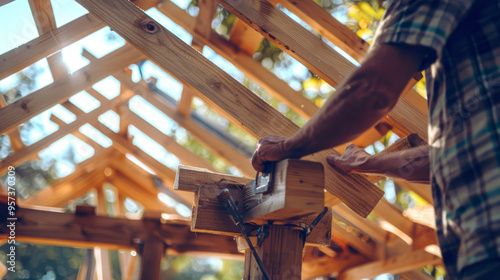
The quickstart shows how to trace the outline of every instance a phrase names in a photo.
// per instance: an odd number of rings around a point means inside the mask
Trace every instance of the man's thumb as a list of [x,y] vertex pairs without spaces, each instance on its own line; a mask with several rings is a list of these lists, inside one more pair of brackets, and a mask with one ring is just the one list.
[[333,155],[329,155],[328,157],[327,155],[327,161],[330,165],[335,166],[340,158],[340,156]]

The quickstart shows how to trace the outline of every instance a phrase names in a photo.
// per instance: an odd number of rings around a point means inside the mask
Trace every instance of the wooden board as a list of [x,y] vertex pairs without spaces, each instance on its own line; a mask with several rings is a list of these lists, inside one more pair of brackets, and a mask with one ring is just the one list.
[[[179,166],[176,181],[174,189],[195,192],[192,222],[192,230],[201,232],[225,235],[235,236],[240,234],[238,227],[232,222],[227,214],[218,202],[217,196],[223,188],[228,188],[234,200],[239,202],[238,210],[243,217],[245,215],[243,206],[244,202],[243,198],[244,194],[242,187],[253,179],[210,172],[202,169],[185,166]],[[307,238],[306,243],[313,245],[329,245],[331,236],[331,212],[329,211]],[[316,217],[318,213],[313,214],[297,220],[276,221],[275,224],[291,224],[298,225],[301,223],[309,226]],[[257,227],[246,223],[247,231],[251,231]],[[259,223],[261,221],[257,219],[251,221]],[[322,207],[320,203],[316,204]]]
[[19,125],[47,109],[67,99],[72,95],[85,89],[90,85],[95,83],[108,76],[143,58],[143,55],[129,45],[125,46],[99,59],[96,63],[92,63],[74,73],[70,78],[57,80],[53,83],[16,101],[0,110],[0,118],[2,121],[0,124],[0,133],[4,132],[11,127]]
[[[145,228],[142,221],[122,218],[114,218],[102,216],[93,216],[64,213],[63,209],[57,212],[24,208],[18,208],[15,213],[18,218],[16,225],[16,239],[22,242],[45,244],[60,246],[82,247],[91,248],[96,246],[111,249],[129,248],[137,250],[134,239],[138,238],[144,240],[149,233]],[[208,235],[200,233],[191,233],[188,225],[184,222],[167,221],[155,228],[155,232],[170,246],[171,250],[187,253],[194,253],[202,251],[229,254],[239,254],[231,237]],[[6,203],[2,202],[0,206],[1,211],[0,218],[5,221],[7,212]],[[2,222],[0,226],[1,230],[0,236],[4,237],[6,232],[6,223]]]
[[91,14],[88,14],[74,20],[50,33],[46,33],[36,38],[31,41],[0,55],[0,80],[5,78],[27,67],[41,59],[52,54],[60,49],[73,43],[105,26],[101,21]]
[[[288,119],[212,63],[195,50],[185,44],[131,3],[125,1],[113,0],[104,2],[93,0],[77,0],[87,9],[110,25],[115,31],[144,52],[149,58],[163,68],[169,69],[185,82],[196,88],[240,123],[243,128],[254,135],[260,137],[270,134],[279,134],[290,137],[299,128]],[[382,191],[361,176],[344,174],[332,168],[327,171],[326,189],[338,197],[361,216],[367,216],[383,195]],[[309,158],[326,163],[326,156],[332,152],[321,152]]]
[[246,211],[243,218],[245,222],[250,222],[256,220],[274,221],[294,219],[319,213],[323,210],[324,194],[324,176],[323,167],[320,163],[293,159],[287,159],[276,163],[275,171],[270,183],[271,192],[262,194],[257,194],[250,198],[259,197],[260,203],[256,206]]

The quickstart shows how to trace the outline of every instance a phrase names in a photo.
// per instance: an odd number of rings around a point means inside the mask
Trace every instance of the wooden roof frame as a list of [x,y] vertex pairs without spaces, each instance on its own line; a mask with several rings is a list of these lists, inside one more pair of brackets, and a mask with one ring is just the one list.
[[[47,56],[54,83],[8,105],[0,103],[0,133],[7,133],[12,140],[14,153],[0,163],[0,171],[5,171],[9,165],[16,165],[34,157],[40,151],[58,139],[71,133],[98,148],[97,144],[76,130],[82,125],[88,122],[113,141],[113,147],[100,150],[99,154],[79,164],[77,172],[61,180],[27,200],[23,204],[63,206],[66,201],[106,182],[116,183],[123,194],[138,198],[136,188],[148,193],[148,198],[154,197],[155,190],[150,181],[142,184],[125,175],[133,167],[129,164],[120,167],[115,161],[102,158],[123,158],[125,154],[132,154],[153,170],[165,182],[167,189],[171,189],[176,172],[164,166],[135,146],[124,134],[124,125],[117,134],[97,121],[97,117],[109,109],[117,111],[126,122],[138,126],[148,135],[174,152],[183,163],[209,169],[213,168],[122,105],[134,95],[139,95],[153,104],[181,126],[208,149],[239,169],[246,177],[253,174],[247,157],[192,121],[190,117],[190,104],[194,96],[199,97],[210,106],[252,135],[259,137],[269,134],[291,135],[298,127],[223,72],[132,5],[121,0],[105,1],[77,0],[91,12],[57,29],[49,0],[29,0],[40,36],[25,44],[0,56],[0,80]],[[240,69],[248,77],[305,118],[311,117],[317,110],[316,106],[252,59],[256,44],[263,36],[270,40],[333,86],[337,85],[354,69],[353,65],[275,7],[278,2],[308,23],[314,29],[359,61],[369,46],[318,6],[307,1],[275,0],[266,1],[260,0],[239,1],[235,0],[200,0],[200,12],[197,18],[189,15],[169,1],[162,3],[156,0],[131,1],[143,9],[155,7],[194,36],[192,47],[199,50],[204,45],[209,46]],[[381,228],[379,223],[361,219],[330,195],[326,203],[351,226],[366,234],[371,241],[370,245],[336,225],[336,231],[344,235],[340,239],[334,236],[334,240],[348,244],[359,251],[343,266],[327,273],[342,271],[347,280],[357,276],[353,267],[364,277],[376,276],[373,271],[398,273],[414,269],[425,264],[439,264],[439,259],[425,251],[425,246],[436,244],[433,229],[414,222],[384,199],[377,204],[381,194],[365,177],[358,175],[352,176],[328,170],[327,188],[357,213],[366,216],[370,211],[392,225],[392,230]],[[88,53],[84,54],[90,64],[70,75],[61,65],[61,55],[58,50],[73,43],[106,25],[110,26],[130,43],[99,59],[94,58]],[[181,100],[175,105],[165,102],[143,81],[135,84],[122,69],[148,57],[185,85]],[[413,132],[426,139],[427,133],[426,101],[410,88],[416,81],[412,81],[394,110],[384,119],[398,135],[403,136]],[[78,117],[74,123],[65,124],[52,117],[60,126],[58,131],[25,148],[19,138],[18,125],[56,104],[61,104]],[[209,27],[217,2],[239,17],[229,40],[224,40]],[[121,82],[122,94],[109,101],[90,89],[91,85],[111,75]],[[101,101],[101,106],[90,113],[82,112],[66,99],[83,89]],[[373,128],[355,141],[361,145],[370,145],[381,133]],[[312,160],[321,161],[334,150],[311,156]],[[337,262],[339,258],[322,256],[321,262],[328,263]],[[199,71],[192,75],[189,67],[180,64],[185,63],[198,66]],[[105,5],[118,5],[120,11],[131,15],[126,17]],[[179,193],[178,200],[188,204],[191,197]],[[165,43],[153,49],[147,41]],[[104,175],[104,168],[111,168],[113,175],[108,177]],[[350,193],[354,188],[364,200],[359,204],[359,197]],[[429,192],[425,191],[420,194],[429,202]],[[401,246],[403,240],[409,238],[413,243]],[[91,174],[92,180],[81,179],[85,174]],[[414,259],[412,263],[404,262],[403,257]],[[49,200],[56,193],[61,199]],[[391,267],[384,264],[388,261],[395,264]],[[67,185],[71,185],[73,193],[69,193]],[[309,47],[319,52],[308,52]],[[11,1],[2,1],[1,6]]]

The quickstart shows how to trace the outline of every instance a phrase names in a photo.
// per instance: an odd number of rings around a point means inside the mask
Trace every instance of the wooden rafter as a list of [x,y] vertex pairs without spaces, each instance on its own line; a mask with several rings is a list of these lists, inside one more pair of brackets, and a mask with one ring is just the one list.
[[90,85],[95,83],[110,75],[143,58],[143,55],[129,45],[125,46],[103,57],[96,62],[89,65],[77,71],[67,78],[57,80],[53,83],[35,92],[20,99],[0,110],[0,117],[2,121],[0,124],[0,133],[4,132],[10,127],[19,125],[47,109],[67,99],[73,94],[85,89]]
[[396,274],[414,270],[427,265],[437,265],[442,264],[442,260],[438,257],[423,250],[419,250],[398,256],[393,257],[383,260],[356,266],[344,271],[339,275],[339,279],[345,280],[350,279],[358,279],[373,278],[381,274],[389,273],[390,274]]
[[42,189],[32,196],[22,201],[23,205],[33,205],[59,207],[64,206],[69,200],[74,199],[86,193],[89,189],[105,182],[105,178],[103,168],[105,167],[106,159],[113,156],[114,151],[108,150],[90,158],[80,163],[75,166],[76,171],[69,175],[54,182],[50,185]]
[[150,90],[148,86],[142,81],[135,84],[127,77],[122,73],[118,73],[113,76],[132,90],[133,89],[136,94],[141,96],[144,98],[185,129],[198,141],[215,154],[241,170],[244,175],[250,176],[256,172],[251,167],[249,158],[236,149],[228,145],[222,140],[213,135],[197,124],[193,120],[185,118],[177,114],[174,106],[168,103],[158,95]]
[[[356,67],[346,59],[329,47],[322,41],[313,34],[308,31],[269,2],[256,0],[245,1],[231,0],[221,0],[221,5],[251,26],[290,55],[302,63],[331,85],[334,86],[341,83]],[[425,113],[421,112],[403,97],[388,115],[387,121],[394,127],[399,127],[401,131],[415,132],[427,139],[427,118]],[[316,51],[311,52],[312,49]]]
[[[149,231],[144,226],[142,221],[91,215],[81,215],[69,213],[64,213],[62,209],[43,210],[24,208],[18,208],[16,212],[18,219],[16,226],[16,240],[23,242],[87,248],[100,247],[114,250],[123,248],[138,249],[138,244],[133,240],[144,240]],[[229,237],[208,235],[200,233],[196,234],[190,232],[189,224],[182,221],[167,221],[154,230],[169,246],[170,251],[181,253],[209,252],[238,255],[234,241]],[[5,237],[7,232],[3,223],[0,236]],[[6,206],[6,202],[2,202],[2,210]],[[5,219],[6,211],[1,217]]]
[[168,136],[127,108],[128,120],[131,124],[139,128],[143,132],[157,142],[169,152],[177,156],[182,164],[190,165],[198,167],[205,168],[209,170],[215,171],[214,167],[206,161],[201,158],[202,157],[197,156],[176,142],[176,140],[169,136]]
[[73,43],[99,29],[105,26],[104,24],[92,15],[87,14],[57,29],[50,33],[46,33],[36,38],[31,41],[5,53],[0,56],[0,61],[3,61],[0,65],[0,80],[5,78],[27,67],[41,59],[57,51],[61,48],[65,47]]
[[[200,91],[240,124],[242,128],[253,135],[260,137],[270,134],[279,134],[290,137],[298,128],[295,124],[265,102],[201,55],[172,34],[153,20],[142,11],[130,3],[116,0],[101,2],[93,0],[78,0],[78,2],[98,17],[105,20],[114,30],[142,51],[159,66],[174,72],[180,78]],[[344,174],[329,168],[326,172],[326,189],[337,196],[345,203],[362,216],[367,216],[381,197],[383,192],[360,175]],[[313,160],[325,163],[327,155],[332,154],[325,151],[308,157]],[[172,55],[165,56],[165,52]]]

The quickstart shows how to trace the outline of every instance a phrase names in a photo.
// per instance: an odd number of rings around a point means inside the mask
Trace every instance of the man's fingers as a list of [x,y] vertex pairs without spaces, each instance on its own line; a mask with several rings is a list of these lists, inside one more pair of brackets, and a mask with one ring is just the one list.
[[258,154],[258,150],[256,151],[255,151],[252,157],[252,158],[251,162],[253,167],[255,170],[260,172],[261,171],[264,169],[264,163],[261,158],[260,158]]
[[327,157],[327,161],[330,165],[335,166],[336,166],[338,161],[341,158],[338,156],[334,155],[330,155]]

